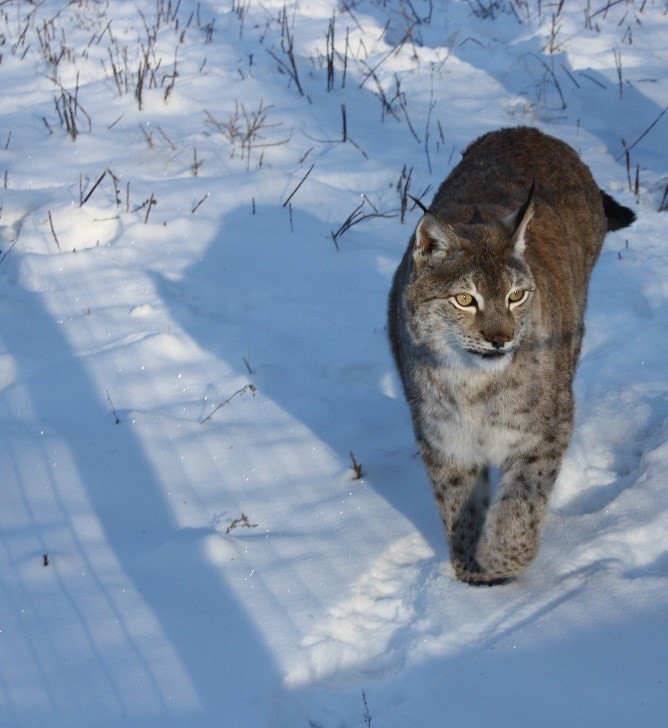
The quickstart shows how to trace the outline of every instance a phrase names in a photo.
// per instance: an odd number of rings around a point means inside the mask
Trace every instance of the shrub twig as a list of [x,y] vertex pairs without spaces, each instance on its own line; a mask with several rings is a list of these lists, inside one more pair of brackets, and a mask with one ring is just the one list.
[[354,480],[358,480],[362,479],[364,475],[362,467],[360,463],[356,459],[351,449],[349,453],[351,459],[353,474],[354,472]]
[[204,424],[208,420],[212,419],[213,415],[237,396],[246,392],[250,392],[254,396],[257,390],[256,386],[249,383],[235,392],[229,397],[224,401],[220,403],[204,418],[200,420],[200,424]]
[[247,516],[243,512],[239,518],[235,518],[229,525],[226,530],[226,534],[228,534],[233,530],[238,527],[249,528],[255,528],[259,525],[256,523],[251,523]]
[[296,193],[308,177],[313,169],[315,165],[313,163],[297,185],[293,190],[285,201],[282,206],[285,207],[288,205]]
[[50,227],[51,232],[59,252],[62,252],[60,244],[55,230],[53,221],[51,211],[48,211],[48,219]]

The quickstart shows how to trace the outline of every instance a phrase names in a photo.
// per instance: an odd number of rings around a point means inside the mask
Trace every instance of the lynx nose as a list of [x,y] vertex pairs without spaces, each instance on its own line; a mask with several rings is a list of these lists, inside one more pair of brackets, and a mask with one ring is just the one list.
[[511,337],[505,333],[499,332],[485,338],[497,350],[503,348],[503,346],[511,341]]

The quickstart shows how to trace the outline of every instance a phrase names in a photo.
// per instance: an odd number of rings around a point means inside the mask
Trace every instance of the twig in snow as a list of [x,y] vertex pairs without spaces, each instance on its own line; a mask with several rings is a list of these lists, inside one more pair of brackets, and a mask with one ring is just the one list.
[[425,129],[424,140],[424,147],[427,160],[428,169],[430,174],[432,173],[432,168],[429,149],[430,129],[430,123],[433,109],[436,105],[434,98],[434,83],[433,85],[434,78],[433,69],[432,69],[430,89],[430,100]]
[[[660,120],[668,111],[668,106],[666,106],[659,114],[656,118],[647,128],[632,144],[628,146],[628,150],[633,149],[654,127]],[[625,155],[626,151],[626,146],[625,151],[616,158],[616,161],[619,161]]]
[[106,393],[107,395],[107,400],[114,418],[114,424],[120,424],[120,419],[116,411],[110,396],[108,389]]
[[667,207],[666,203],[668,199],[668,184],[667,182],[662,199],[662,201],[659,207],[659,212],[662,212],[668,210],[668,205]]
[[52,235],[56,243],[59,252],[62,252],[60,244],[56,234],[52,218],[51,211],[48,211],[48,218]]
[[248,391],[254,396],[257,390],[254,384],[248,384],[235,392],[229,397],[224,401],[220,403],[213,409],[211,413],[201,420],[200,419],[200,424],[204,424],[204,423],[212,418],[215,413],[231,401],[235,397]]
[[206,199],[211,195],[208,191],[193,207],[191,210],[191,214],[193,214]]
[[411,36],[414,28],[414,26],[410,26],[402,38],[387,54],[380,59],[376,65],[369,69],[367,73],[359,84],[358,88],[362,88],[366,83],[368,79],[373,77],[378,84],[376,77],[376,71],[394,54],[399,52],[399,51]]
[[349,453],[351,459],[353,474],[354,472],[354,480],[358,480],[362,479],[364,475],[362,467],[360,463],[356,459],[351,449]]
[[149,199],[146,204],[147,204],[147,209],[144,221],[145,225],[148,221],[148,220],[151,210],[154,205],[157,205],[157,201],[152,193]]
[[407,170],[405,164],[398,180],[396,188],[400,198],[400,220],[402,224],[405,222],[405,217],[408,210],[409,199],[413,200],[415,204],[424,209],[421,200],[427,193],[431,186],[427,186],[423,191],[416,196],[412,195],[409,191],[411,186],[413,167]]
[[54,100],[56,111],[62,124],[73,141],[76,140],[79,133],[77,118],[79,111],[85,117],[88,125],[88,131],[92,131],[92,119],[88,113],[79,102],[78,98],[79,86],[79,74],[77,73],[74,93],[64,88],[57,79],[51,79],[58,87],[60,91],[60,97],[54,96]]
[[112,129],[118,122],[122,120],[125,115],[125,112],[118,117],[110,124],[107,127],[108,130]]
[[247,516],[243,512],[239,518],[235,518],[226,529],[226,534],[228,534],[234,529],[238,527],[249,528],[254,528],[259,525],[256,523],[251,523]]
[[631,171],[631,159],[630,150],[626,143],[625,139],[622,137],[622,145],[624,149],[624,155],[626,164],[627,178],[629,189],[632,192]]
[[177,151],[177,147],[162,128],[158,126],[157,129],[160,135],[161,135],[172,151]]
[[11,244],[8,249],[4,252],[0,251],[0,264],[5,260],[7,256],[12,250],[18,241],[18,236]]
[[108,170],[106,168],[94,184],[90,190],[86,195],[80,202],[80,206],[83,206],[90,198],[95,191],[106,175]]
[[147,131],[141,124],[140,128],[146,140],[149,147],[149,148],[153,148],[154,146],[153,136],[152,132]]
[[376,210],[374,212],[363,214],[361,211],[365,203],[366,197],[353,211],[337,230],[330,232],[337,250],[339,250],[338,242],[338,238],[355,225],[368,219],[379,218],[389,218],[396,217],[396,213],[381,213]]
[[613,48],[614,57],[618,80],[619,92],[620,100],[623,96],[623,82],[622,63],[621,52],[617,51],[617,49]]
[[266,49],[278,65],[279,71],[284,73],[292,79],[300,96],[305,96],[310,102],[311,100],[304,92],[299,76],[294,51],[294,36],[288,20],[287,5],[284,5],[279,19],[281,23],[281,49],[286,56],[287,62],[278,57],[272,50]]
[[293,209],[291,203],[289,203],[288,206],[289,217],[290,229],[293,234],[294,232]]
[[366,728],[371,728],[371,721],[372,717],[370,713],[366,695],[364,689],[362,692],[362,698],[364,709],[364,724]]
[[199,170],[204,163],[204,160],[198,159],[197,152],[196,148],[193,148],[193,162],[191,165],[191,170],[194,177],[198,177]]
[[342,130],[342,136],[340,140],[336,139],[323,139],[314,137],[304,131],[304,135],[308,138],[314,141],[327,144],[342,143],[350,143],[360,152],[365,159],[369,159],[368,155],[348,134],[347,113],[345,104],[341,104]]
[[333,14],[329,22],[326,37],[326,58],[327,80],[327,92],[332,91],[334,86],[335,74],[334,58],[335,56],[335,14]]
[[315,165],[313,163],[301,180],[294,189],[285,201],[282,206],[285,207],[289,204],[293,197],[308,177],[313,169]]
[[206,122],[216,127],[232,145],[232,156],[234,156],[235,148],[239,147],[241,151],[241,158],[247,157],[247,164],[250,169],[250,159],[254,150],[283,145],[289,142],[291,138],[291,134],[285,138],[275,141],[266,141],[264,131],[275,129],[282,126],[282,123],[267,123],[268,112],[272,110],[273,106],[265,106],[261,100],[257,110],[248,112],[244,104],[235,100],[235,110],[227,120],[218,120],[205,110]]

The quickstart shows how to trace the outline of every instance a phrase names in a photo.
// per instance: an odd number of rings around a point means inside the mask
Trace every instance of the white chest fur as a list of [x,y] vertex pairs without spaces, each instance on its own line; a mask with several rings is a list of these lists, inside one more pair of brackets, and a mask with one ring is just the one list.
[[510,414],[513,399],[508,395],[491,395],[487,397],[470,397],[471,385],[461,382],[450,382],[449,392],[459,392],[462,396],[444,397],[442,387],[434,387],[432,397],[423,398],[420,418],[423,435],[432,447],[454,464],[464,466],[485,464],[499,467],[510,456],[526,445],[531,436],[522,419]]
[[436,416],[428,417],[423,418],[424,434],[432,447],[440,452],[455,464],[463,466],[488,464],[498,467],[514,452],[516,452],[520,443],[524,438],[524,433],[500,424],[489,424],[482,420],[471,417],[453,416],[446,418]]

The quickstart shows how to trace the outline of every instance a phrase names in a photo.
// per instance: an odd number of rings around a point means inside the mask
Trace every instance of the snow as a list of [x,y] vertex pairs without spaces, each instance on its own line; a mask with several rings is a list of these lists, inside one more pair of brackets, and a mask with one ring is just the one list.
[[[662,726],[667,712],[668,436],[666,212],[659,212],[667,182],[667,14],[663,1],[563,5],[553,25],[557,6],[512,2],[279,2],[39,2],[0,5],[2,104],[0,108],[0,424],[0,726],[227,726],[257,728],[393,726]],[[601,185],[639,214],[634,226],[609,236],[592,280],[583,353],[576,380],[577,414],[574,436],[556,487],[539,558],[526,574],[508,585],[481,590],[456,582],[386,341],[384,309],[392,275],[419,215],[401,208],[402,192],[430,197],[469,142],[491,128],[533,124],[575,146]],[[335,56],[331,90],[327,83],[327,32],[333,17]],[[135,95],[142,63],[149,64],[141,92]],[[66,130],[65,108],[74,116],[74,135]]]

